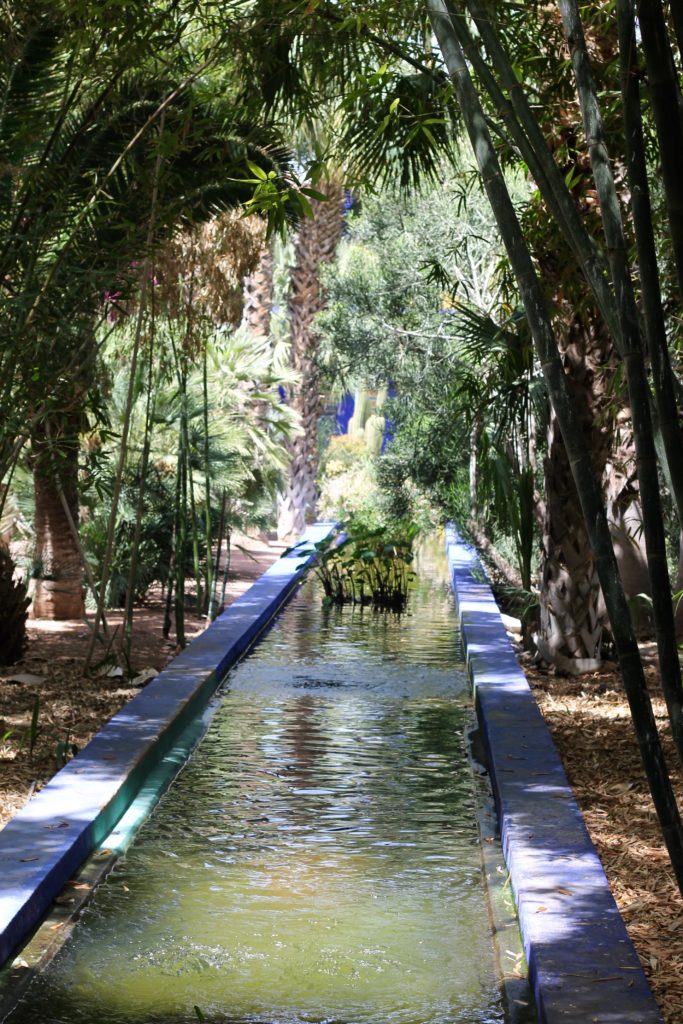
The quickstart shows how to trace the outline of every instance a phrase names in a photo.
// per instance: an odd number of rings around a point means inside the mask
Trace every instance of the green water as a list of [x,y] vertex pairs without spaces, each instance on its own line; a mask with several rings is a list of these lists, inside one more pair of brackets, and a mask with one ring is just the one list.
[[470,721],[468,690],[458,653],[454,614],[442,566],[430,560],[409,614],[399,618],[354,609],[322,610],[319,595],[309,586],[290,605],[259,647],[230,677],[228,691],[204,741],[85,912],[73,936],[10,1019],[11,1024],[150,1024],[194,1022],[197,1005],[209,1021],[297,1024],[326,1021],[350,1024],[490,1024],[504,1020],[483,892],[471,773],[465,757],[463,733]]

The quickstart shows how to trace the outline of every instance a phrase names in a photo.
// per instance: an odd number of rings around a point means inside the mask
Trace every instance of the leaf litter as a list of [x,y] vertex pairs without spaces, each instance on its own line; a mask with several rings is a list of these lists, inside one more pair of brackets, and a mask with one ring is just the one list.
[[[603,669],[586,677],[568,678],[531,668],[523,657],[522,665],[551,733],[629,933],[647,975],[666,1024],[680,1024],[683,1020],[683,905],[661,836],[642,767],[619,672],[614,664],[607,663]],[[646,675],[679,803],[683,804],[683,782],[669,730],[666,709],[661,691],[654,644],[642,644]]]

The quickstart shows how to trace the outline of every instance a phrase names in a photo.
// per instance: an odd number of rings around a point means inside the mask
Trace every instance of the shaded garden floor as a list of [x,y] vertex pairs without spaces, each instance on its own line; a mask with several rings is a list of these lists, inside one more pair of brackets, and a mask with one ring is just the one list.
[[[532,688],[562,758],[569,779],[606,872],[613,893],[650,980],[666,1024],[679,1024],[683,1019],[683,906],[657,825],[618,672],[610,665],[596,673],[573,680],[539,672],[523,664]],[[676,754],[667,734],[667,713],[659,686],[654,645],[646,645],[647,678],[653,695],[656,716],[664,738],[669,768],[676,768]],[[683,794],[683,782],[679,772],[674,777],[679,795]]]

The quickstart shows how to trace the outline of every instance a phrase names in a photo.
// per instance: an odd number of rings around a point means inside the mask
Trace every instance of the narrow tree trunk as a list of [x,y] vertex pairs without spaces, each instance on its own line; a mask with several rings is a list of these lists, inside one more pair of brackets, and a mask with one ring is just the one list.
[[321,267],[334,258],[341,232],[342,218],[342,191],[340,181],[331,177],[318,187],[328,197],[327,201],[312,201],[314,217],[300,223],[295,246],[296,261],[291,273],[291,290],[289,304],[291,323],[291,364],[300,377],[291,394],[291,404],[299,414],[303,433],[287,444],[291,459],[287,488],[279,511],[278,534],[280,538],[298,536],[305,528],[307,516],[314,515],[317,499],[317,429],[320,412],[320,398],[317,361],[319,343],[313,327],[314,316],[324,307],[324,297],[320,280]]
[[215,620],[218,610],[218,604],[216,599],[218,579],[221,571],[221,555],[226,521],[227,493],[225,487],[222,494],[221,509],[219,520],[218,533],[216,548],[216,559],[213,585],[210,598],[209,615],[211,621]]
[[677,77],[662,7],[660,0],[638,0],[639,25],[648,74],[648,95],[652,106],[660,152],[660,164],[679,285],[679,298],[683,301],[683,125],[680,114],[680,86]]
[[676,36],[680,59],[683,60],[683,6],[676,0],[672,0],[670,7],[670,11],[674,26]]
[[181,382],[181,396],[182,408],[179,435],[179,444],[177,465],[176,514],[175,588],[175,620],[177,645],[182,648],[186,647],[185,628],[185,574],[187,518],[187,453],[185,449],[186,430],[185,432],[186,396],[183,387],[185,379],[183,374]]
[[139,559],[139,549],[145,500],[145,494],[150,453],[155,402],[155,391],[153,381],[154,353],[154,318],[153,320],[149,348],[147,370],[147,395],[143,447],[139,473],[139,489],[126,592],[124,610],[124,622],[122,648],[128,668],[130,668],[132,652],[133,624],[137,571]]
[[522,578],[517,568],[509,563],[479,527],[477,520],[473,518],[467,524],[467,529],[472,536],[477,547],[483,554],[487,560],[491,562],[504,579],[508,586],[521,589],[523,585]]
[[206,563],[205,590],[205,599],[203,608],[199,608],[199,613],[207,615],[210,621],[213,619],[212,606],[214,586],[213,546],[211,504],[211,475],[210,452],[209,417],[208,362],[208,351],[205,343],[203,354],[203,406],[204,448],[203,452],[204,462],[204,500]]
[[262,249],[257,266],[253,272],[244,279],[243,292],[244,305],[241,326],[250,333],[256,336],[269,337],[272,306],[273,280],[274,265],[272,247],[268,244]]
[[60,491],[76,528],[79,520],[78,491],[78,465],[79,443],[77,419],[73,416],[61,422],[54,417],[47,431],[45,421],[35,430],[32,440],[32,458],[35,510],[35,552],[34,556],[36,583],[32,607],[32,616],[60,620],[84,617],[85,611],[81,554],[69,522]]
[[562,172],[558,166],[511,63],[498,39],[487,10],[479,0],[465,0],[491,60],[508,92],[509,100],[498,85],[469,32],[464,19],[450,2],[446,4],[451,14],[453,28],[495,105],[528,167],[550,212],[560,227],[592,292],[616,346],[620,348],[620,328],[615,300],[608,283],[606,263],[582,220]]
[[479,435],[481,428],[481,423],[478,415],[474,421],[470,434],[469,478],[469,511],[471,520],[474,522],[478,519],[478,468],[479,446]]
[[229,525],[226,530],[226,553],[224,561],[222,574],[221,593],[219,607],[223,608],[225,604],[225,600],[229,571],[230,571],[231,557],[231,530]]
[[190,507],[190,518],[192,530],[192,547],[196,597],[196,614],[201,615],[203,611],[204,597],[200,559],[200,532],[194,492],[194,475],[192,465],[192,454],[189,441],[187,416],[185,416],[187,483]]

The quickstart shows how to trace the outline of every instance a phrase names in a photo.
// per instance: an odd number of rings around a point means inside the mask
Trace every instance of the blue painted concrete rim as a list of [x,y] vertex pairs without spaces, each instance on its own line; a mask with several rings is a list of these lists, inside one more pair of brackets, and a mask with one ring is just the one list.
[[511,646],[498,609],[475,551],[461,540],[453,526],[447,526],[446,541],[449,566],[479,723],[486,749],[504,853],[519,914],[521,932],[541,1024],[660,1024],[662,1019],[639,960],[623,922],[547,728]]
[[45,915],[61,889],[119,821],[136,796],[151,771],[164,759],[188,723],[201,713],[226,674],[255,641],[296,588],[316,554],[315,545],[331,534],[335,523],[318,523],[308,528],[288,557],[277,559],[259,579],[97,733],[85,748],[42,789],[0,832],[0,965],[4,964]]

